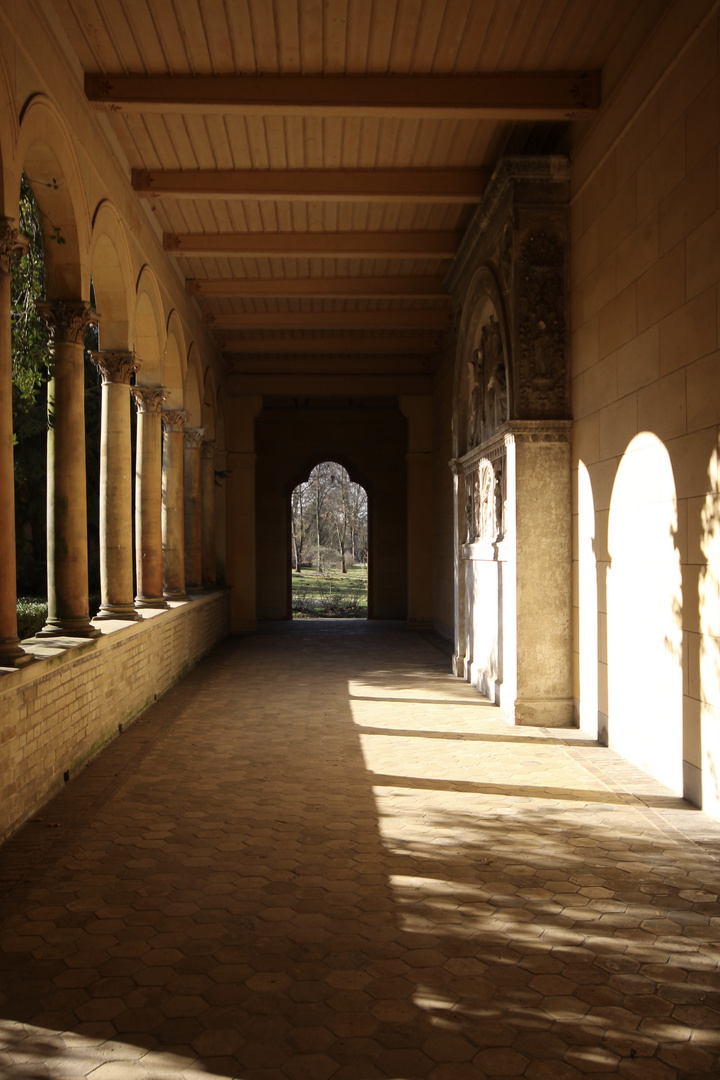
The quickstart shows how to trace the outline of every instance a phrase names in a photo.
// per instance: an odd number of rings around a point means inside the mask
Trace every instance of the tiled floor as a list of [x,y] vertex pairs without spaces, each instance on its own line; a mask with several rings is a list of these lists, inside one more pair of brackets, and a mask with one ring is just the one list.
[[448,661],[429,641],[393,625],[295,623],[226,643],[127,732],[3,849],[0,883],[0,1076],[108,1080],[239,1078],[243,1080],[479,1080],[521,1076],[531,1080],[572,1080],[616,1074],[633,1080],[693,1080],[720,1076],[720,828],[578,733],[511,728],[465,684],[448,676]]

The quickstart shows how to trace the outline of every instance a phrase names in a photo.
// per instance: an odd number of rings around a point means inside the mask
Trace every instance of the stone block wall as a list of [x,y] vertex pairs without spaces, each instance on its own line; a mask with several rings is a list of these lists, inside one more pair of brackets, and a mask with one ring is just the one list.
[[716,816],[720,811],[720,498],[718,491],[720,416],[719,290],[720,270],[719,148],[720,144],[720,16],[711,3],[673,4],[625,77],[612,90],[599,116],[573,155],[571,292],[575,494],[575,696],[579,723],[630,759]]
[[95,639],[85,641],[0,678],[0,843],[118,734],[120,725],[127,726],[229,632],[229,593],[219,592],[174,607]]

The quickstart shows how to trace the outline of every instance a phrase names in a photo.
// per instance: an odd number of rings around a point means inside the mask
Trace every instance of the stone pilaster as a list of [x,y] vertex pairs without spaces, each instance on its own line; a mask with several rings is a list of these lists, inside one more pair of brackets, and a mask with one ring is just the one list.
[[186,428],[184,434],[184,512],[186,589],[196,591],[202,589],[202,477],[201,456],[204,428]]
[[202,555],[202,580],[204,588],[211,591],[216,587],[217,573],[216,569],[215,514],[215,456],[217,443],[207,440],[202,443],[201,485],[202,491],[202,535],[201,539]]
[[101,398],[100,510],[99,514],[100,550],[101,604],[96,619],[135,620],[139,618],[133,603],[132,511],[130,403],[130,380],[141,364],[132,353],[125,351],[100,351],[92,354],[92,360],[102,376]]
[[48,620],[40,636],[96,636],[100,632],[89,622],[88,577],[83,347],[87,324],[98,321],[87,301],[59,301],[37,303],[37,311],[47,322],[53,339],[51,373],[48,387],[47,490],[48,568]]
[[570,381],[568,354],[568,256],[570,163],[563,157],[521,157],[501,160],[471,221],[445,281],[461,311],[456,362],[453,443],[456,501],[456,668],[519,724],[567,726],[572,724],[571,524]]
[[25,252],[27,243],[17,230],[13,219],[0,217],[0,667],[18,667],[35,659],[20,647],[17,631],[16,554],[14,496],[12,397],[11,315],[10,266],[12,256]]
[[137,589],[135,604],[138,608],[166,608],[167,604],[163,596],[162,505],[162,429],[161,408],[166,395],[163,387],[134,386],[130,389],[137,407],[135,510],[136,575]]
[[173,410],[161,412],[163,433],[162,482],[162,544],[163,566],[163,595],[170,600],[188,600],[185,584],[183,462],[184,427],[189,415],[185,412]]

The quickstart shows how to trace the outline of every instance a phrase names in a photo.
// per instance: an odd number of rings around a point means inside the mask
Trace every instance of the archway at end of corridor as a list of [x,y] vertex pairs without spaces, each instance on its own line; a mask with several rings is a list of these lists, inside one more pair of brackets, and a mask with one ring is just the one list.
[[290,520],[292,617],[296,619],[309,618],[366,618],[368,613],[368,498],[365,488],[353,481],[344,466],[335,461],[325,461],[316,465],[310,472],[307,479],[296,486],[291,494]]

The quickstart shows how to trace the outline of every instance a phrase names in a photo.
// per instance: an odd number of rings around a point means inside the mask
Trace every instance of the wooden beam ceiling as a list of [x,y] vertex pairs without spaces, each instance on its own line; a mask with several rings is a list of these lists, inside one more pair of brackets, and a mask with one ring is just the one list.
[[381,329],[442,330],[450,326],[450,312],[431,310],[389,309],[391,310],[270,312],[205,313],[205,321],[207,325],[220,329],[303,329],[307,330],[324,329]]
[[423,169],[419,168],[377,169],[362,169],[148,170],[132,169],[132,183],[135,191],[143,197],[202,198],[234,198],[279,201],[320,200],[333,202],[476,203],[481,202],[489,174],[485,169]]
[[429,354],[438,351],[437,334],[428,333],[421,336],[401,335],[367,336],[355,334],[351,337],[326,335],[319,337],[294,338],[286,337],[260,338],[230,338],[218,340],[218,347],[224,354],[239,355],[255,355],[330,354],[339,355],[343,354],[364,355]]
[[527,121],[540,120],[572,120],[600,107],[600,76],[598,72],[521,72],[462,75],[286,75],[276,76],[228,75],[157,76],[85,74],[85,91],[89,101],[104,109],[126,112],[241,112],[245,114],[394,116],[404,118],[429,118]]
[[163,239],[164,249],[175,256],[224,256],[284,258],[303,257],[360,258],[454,258],[462,233],[452,231],[410,230],[364,232],[318,232],[232,233],[165,233]]
[[327,297],[347,299],[352,298],[389,298],[393,299],[428,298],[445,300],[449,303],[451,299],[444,286],[442,276],[416,275],[412,276],[390,276],[291,278],[266,278],[187,279],[186,286],[188,293],[201,296],[252,297]]

